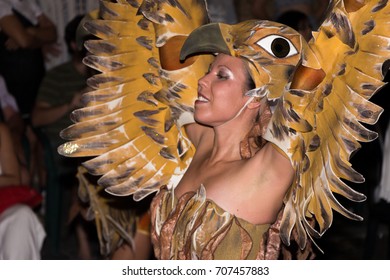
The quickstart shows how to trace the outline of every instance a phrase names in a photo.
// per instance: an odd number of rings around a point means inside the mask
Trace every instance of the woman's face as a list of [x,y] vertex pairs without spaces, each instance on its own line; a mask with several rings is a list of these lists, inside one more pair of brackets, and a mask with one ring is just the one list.
[[223,124],[235,117],[245,104],[249,97],[244,96],[244,93],[248,90],[247,85],[248,73],[242,60],[242,59],[223,54],[219,54],[211,65],[208,73],[198,81],[198,97],[195,103],[195,120],[203,124],[215,127],[216,126]]

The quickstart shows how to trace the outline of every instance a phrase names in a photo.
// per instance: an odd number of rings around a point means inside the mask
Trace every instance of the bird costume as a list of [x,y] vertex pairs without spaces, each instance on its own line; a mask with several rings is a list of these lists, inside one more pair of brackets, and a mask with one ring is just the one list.
[[[332,223],[334,210],[351,219],[362,219],[342,206],[335,197],[335,193],[354,201],[364,201],[365,196],[350,188],[344,181],[363,182],[364,178],[350,166],[349,160],[352,153],[360,147],[359,143],[374,140],[377,133],[368,130],[361,123],[374,124],[383,110],[368,100],[384,85],[382,80],[389,66],[390,50],[390,6],[387,1],[334,0],[330,2],[326,18],[308,44],[296,30],[275,22],[252,20],[232,25],[208,22],[206,4],[200,0],[163,0],[153,1],[117,0],[116,3],[101,1],[98,19],[86,23],[85,28],[99,39],[89,41],[85,44],[91,54],[84,60],[87,65],[101,72],[87,81],[95,90],[84,95],[85,107],[74,111],[71,116],[75,124],[63,130],[60,136],[69,141],[58,148],[60,154],[73,157],[85,156],[93,157],[83,164],[90,174],[99,176],[98,185],[114,196],[132,196],[138,202],[153,193],[158,193],[152,204],[152,238],[157,258],[175,259],[252,258],[278,258],[281,246],[289,246],[292,239],[298,244],[302,258],[308,257],[303,251],[308,245],[308,238],[320,238]],[[197,95],[197,81],[206,73],[215,53],[223,53],[242,58],[246,63],[256,87],[245,94],[251,97],[266,99],[271,113],[269,125],[257,131],[289,159],[295,171],[294,181],[285,196],[283,209],[274,225],[251,225],[224,211],[207,198],[203,186],[199,186],[198,191],[175,198],[172,190],[188,166],[195,151],[184,130],[184,125],[193,122],[193,105]],[[239,248],[238,255],[228,256],[234,244]]]

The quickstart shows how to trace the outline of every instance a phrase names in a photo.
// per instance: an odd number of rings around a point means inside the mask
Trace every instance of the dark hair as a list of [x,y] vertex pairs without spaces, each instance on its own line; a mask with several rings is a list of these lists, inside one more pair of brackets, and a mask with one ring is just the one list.
[[250,73],[249,66],[248,67],[247,63],[252,63],[244,59],[244,64],[246,72],[246,80],[244,86],[244,93],[252,89],[256,88],[256,85]]
[[245,84],[247,88],[247,90],[250,90],[255,88],[256,86],[254,81],[248,71],[247,76],[247,78]]
[[76,42],[76,35],[77,29],[80,23],[84,16],[85,15],[78,15],[75,17],[69,22],[68,23],[65,28],[65,35],[64,37],[67,48],[69,53],[73,55],[74,51],[71,46],[72,41],[73,42]]
[[312,28],[311,26],[309,17],[304,13],[299,11],[293,10],[284,13],[279,16],[276,20],[278,22],[286,25],[298,31],[300,31],[301,28],[300,23],[303,22],[307,22],[310,28]]
[[[252,128],[249,132],[240,143],[240,154],[242,159],[247,159],[253,156],[252,152],[252,148],[256,147],[260,150],[267,142],[262,136],[262,130],[264,124],[268,124],[270,117],[270,112],[268,104],[267,106],[267,101],[264,101],[265,107],[265,112],[261,112],[259,111]],[[252,89],[256,89],[256,85],[250,73],[251,73],[249,69],[248,63],[252,63],[244,59],[244,63],[246,71],[246,80],[244,86],[244,93]],[[257,101],[261,102],[260,100]]]

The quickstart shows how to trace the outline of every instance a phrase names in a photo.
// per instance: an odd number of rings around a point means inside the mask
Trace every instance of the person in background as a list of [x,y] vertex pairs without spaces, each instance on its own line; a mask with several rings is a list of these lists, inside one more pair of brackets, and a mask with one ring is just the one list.
[[38,217],[28,203],[28,201],[36,200],[36,194],[33,190],[26,187],[21,187],[20,166],[15,151],[12,138],[9,129],[6,124],[0,121],[0,260],[15,260],[40,259],[42,246],[46,235],[45,231]]
[[[31,127],[30,123],[31,111],[34,104],[39,86],[45,73],[44,60],[42,49],[44,46],[52,43],[57,39],[57,34],[56,27],[50,19],[43,13],[41,9],[34,1],[16,0],[0,0],[0,73],[3,77],[8,91],[15,99],[22,121],[21,123],[19,122],[17,131],[12,128],[12,134],[16,133],[20,137],[28,150],[27,155],[28,162],[19,162],[28,166],[33,184],[41,187],[43,183],[41,174],[40,161],[41,148],[37,137]],[[17,144],[16,150],[21,151]],[[19,152],[19,160],[22,155]]]
[[[0,74],[0,89],[1,121],[5,123],[10,130],[11,135],[18,161],[20,166],[21,178],[21,183],[27,185],[31,184],[31,178],[34,171],[29,169],[29,163],[27,157],[26,152],[23,146],[24,130],[24,126],[23,121],[14,97],[9,93],[4,80]],[[35,134],[29,128],[27,132],[30,140],[36,142]]]
[[[79,15],[69,22],[65,31],[65,40],[67,44],[69,54],[72,56],[71,60],[60,65],[48,71],[45,76],[39,88],[38,93],[37,100],[33,109],[32,118],[32,123],[34,127],[42,127],[43,131],[48,135],[54,149],[63,142],[59,135],[60,131],[72,123],[68,115],[75,109],[81,107],[81,97],[84,92],[88,91],[86,84],[86,80],[88,76],[88,68],[83,64],[82,60],[86,53],[85,48],[78,46],[76,42],[76,32],[78,25],[83,17],[83,15]],[[60,161],[64,157],[59,157]]]
[[390,113],[390,98],[389,94],[390,86],[390,75],[389,71],[384,80],[386,83],[374,97],[373,101],[384,109],[380,119],[373,127],[378,134],[378,138],[370,146],[366,145],[362,147],[362,150],[356,156],[356,161],[359,165],[359,168],[369,174],[365,183],[367,190],[368,209],[367,214],[367,228],[364,247],[364,259],[381,259],[379,258],[389,259],[390,255],[390,246],[389,242],[390,238],[388,231],[390,227],[390,218],[388,214],[390,210]]
[[53,44],[47,45],[45,46],[46,58],[45,64],[47,71],[57,66],[70,60],[71,56],[67,50],[67,45],[64,38],[66,25],[76,16],[82,14],[86,14],[99,7],[99,1],[93,0],[70,0],[64,1],[42,0],[35,0],[39,5],[47,16],[52,20],[57,27],[58,36],[57,41]]
[[[69,118],[70,113],[75,109],[81,107],[81,97],[83,93],[89,90],[85,83],[88,76],[88,68],[83,64],[82,60],[86,54],[86,50],[83,45],[76,42],[76,31],[84,15],[78,15],[68,23],[65,29],[65,40],[67,44],[69,54],[71,55],[71,60],[53,68],[47,72],[42,82],[38,92],[37,100],[32,113],[32,124],[35,128],[39,129],[48,140],[50,153],[54,161],[54,166],[51,171],[56,173],[56,179],[59,189],[60,205],[53,205],[53,207],[60,207],[64,213],[70,217],[61,217],[60,227],[66,227],[70,230],[70,221],[76,221],[75,228],[80,250],[77,256],[82,259],[88,259],[92,258],[85,233],[83,222],[75,219],[78,213],[78,207],[77,188],[78,184],[76,176],[78,164],[81,162],[77,159],[67,158],[60,156],[57,152],[57,148],[63,141],[60,136],[60,132],[73,122]],[[67,218],[68,222],[67,226],[63,223]]]
[[15,98],[21,113],[27,123],[30,116],[31,110],[34,104],[38,89],[45,72],[44,59],[42,51],[42,47],[47,44],[53,43],[57,38],[56,28],[52,21],[44,14],[40,8],[34,1],[12,0],[0,0],[0,74],[2,74],[6,82],[8,90]]

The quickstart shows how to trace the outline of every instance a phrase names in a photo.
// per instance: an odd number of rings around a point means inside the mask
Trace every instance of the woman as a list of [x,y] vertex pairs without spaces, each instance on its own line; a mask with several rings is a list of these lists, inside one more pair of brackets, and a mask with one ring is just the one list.
[[[203,183],[209,197],[216,201],[221,200],[221,206],[229,211],[255,224],[270,223],[274,221],[280,209],[284,195],[293,178],[293,170],[288,159],[281,155],[269,142],[263,147],[252,147],[254,156],[248,159],[243,159],[240,153],[240,144],[254,126],[259,116],[265,108],[260,109],[261,102],[254,100],[246,104],[252,98],[245,96],[245,92],[249,90],[247,81],[251,79],[242,59],[220,53],[213,64],[209,73],[199,81],[199,97],[195,104],[195,119],[198,123],[188,125],[187,131],[192,142],[196,148],[196,153],[186,173],[174,192],[179,196],[186,192],[196,190]],[[255,196],[259,205],[254,205],[254,209],[248,209],[248,204]],[[263,192],[269,193],[272,188],[272,197],[268,197],[263,201],[259,201]],[[280,169],[284,170],[282,178],[280,175]],[[229,193],[224,192],[229,184]],[[252,176],[258,172],[258,178]],[[238,195],[243,201],[237,201]],[[245,190],[252,191],[247,194]]]
[[[390,6],[375,0],[354,5],[349,1],[333,1],[328,17],[310,42],[306,43],[299,33],[284,25],[266,21],[249,21],[234,25],[205,22],[205,7],[201,1],[183,1],[157,3],[144,1],[134,9],[136,20],[127,18],[133,7],[104,2],[103,20],[91,23],[87,29],[102,40],[87,43],[93,55],[85,61],[88,65],[103,72],[88,81],[96,90],[85,95],[86,107],[72,113],[76,124],[62,131],[62,136],[71,141],[59,147],[59,152],[66,156],[97,156],[83,164],[92,175],[103,175],[98,182],[108,193],[120,196],[132,195],[137,202],[154,192],[159,192],[151,205],[152,237],[156,257],[163,259],[200,259],[227,258],[231,259],[278,258],[283,244],[289,247],[296,240],[301,259],[308,257],[305,250],[310,250],[308,238],[319,237],[332,225],[333,209],[351,219],[361,219],[340,204],[332,193],[337,193],[354,201],[363,201],[365,196],[348,187],[340,178],[360,183],[364,178],[350,167],[349,157],[360,145],[358,141],[369,141],[375,139],[375,134],[363,128],[359,122],[374,123],[382,110],[366,100],[383,84],[381,66],[389,55],[381,36],[388,37],[387,17]],[[118,20],[130,30],[134,27],[134,39],[124,31],[118,35]],[[218,54],[205,77],[211,54]]]
[[[194,115],[197,122],[186,127],[188,135],[197,150],[185,174],[175,189],[161,191],[152,205],[152,228],[159,227],[154,234],[154,244],[158,258],[223,258],[242,259],[259,257],[260,241],[270,225],[275,221],[282,206],[283,198],[292,181],[294,172],[289,160],[284,156],[269,142],[260,146],[250,145],[252,157],[246,158],[241,154],[240,145],[256,125],[259,119],[266,125],[268,120],[264,116],[270,111],[265,102],[245,95],[254,85],[245,64],[245,60],[220,53],[210,67],[210,71],[199,80],[198,97],[196,102]],[[178,214],[182,206],[194,203],[199,199],[205,199],[204,204],[196,210],[192,207]],[[201,219],[206,210],[209,217],[207,228],[214,225],[215,231],[205,232],[206,221]],[[207,249],[210,241],[218,238],[223,239],[217,248]],[[220,233],[221,223],[232,226],[228,233]],[[191,222],[196,224],[187,228],[189,234],[182,234],[182,229]],[[172,219],[167,216],[176,214],[180,216],[172,227]],[[181,244],[189,243],[191,239],[197,244],[186,244],[192,248],[179,248]],[[170,208],[169,203],[178,199],[180,202]],[[166,220],[165,224],[160,227],[155,223]],[[234,236],[238,229],[242,232],[242,236]],[[168,208],[162,211],[160,203]],[[165,250],[167,246],[178,250]]]

